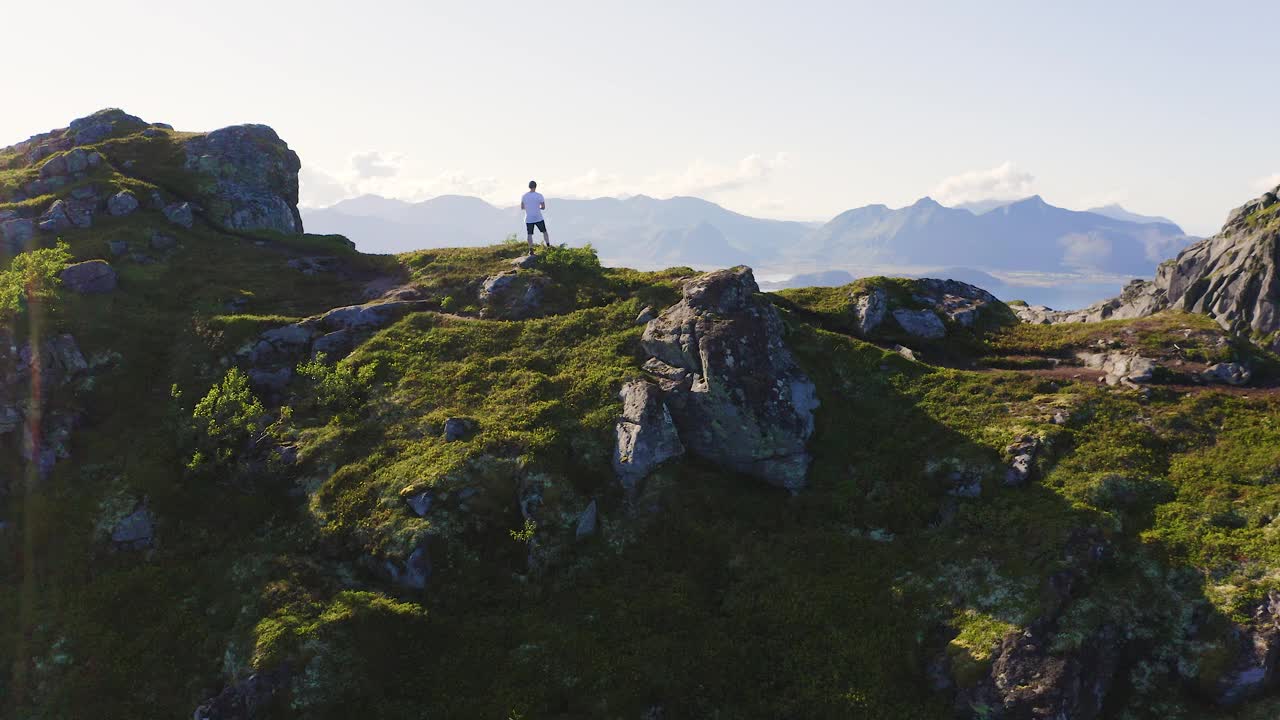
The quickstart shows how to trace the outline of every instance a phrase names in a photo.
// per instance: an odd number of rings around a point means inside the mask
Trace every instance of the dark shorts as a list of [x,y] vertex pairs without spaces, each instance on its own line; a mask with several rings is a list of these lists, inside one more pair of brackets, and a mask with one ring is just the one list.
[[546,228],[545,221],[538,221],[535,223],[526,223],[527,233],[531,235],[536,227],[544,234],[546,234]]

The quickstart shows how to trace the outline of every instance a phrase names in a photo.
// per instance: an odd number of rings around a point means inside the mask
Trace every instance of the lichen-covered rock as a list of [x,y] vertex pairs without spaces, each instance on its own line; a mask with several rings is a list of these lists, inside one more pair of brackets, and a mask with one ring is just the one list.
[[911,336],[926,339],[939,339],[946,336],[946,326],[934,311],[928,309],[916,310],[900,309],[893,311],[892,315],[904,332]]
[[598,525],[598,508],[596,500],[593,499],[586,508],[579,516],[575,528],[575,539],[582,540],[596,534]]
[[512,271],[508,271],[486,278],[482,283],[477,296],[483,307],[482,316],[504,319],[524,319],[537,316],[542,313],[542,303],[549,280],[541,274]]
[[100,294],[109,293],[115,290],[117,286],[117,276],[111,265],[104,260],[91,260],[67,266],[59,276],[65,286],[73,292],[80,294]]
[[634,492],[641,481],[660,465],[668,460],[683,454],[684,449],[673,422],[671,414],[663,401],[660,389],[652,383],[637,380],[625,384],[620,393],[623,404],[623,411],[616,424],[615,432],[616,438],[613,467],[625,491]]
[[298,209],[298,174],[302,165],[296,153],[268,126],[252,124],[228,127],[188,140],[185,145],[185,168],[212,179],[214,188],[200,198],[208,217],[217,224],[232,230],[271,230],[287,233],[302,233],[303,225]]
[[684,372],[680,380],[669,377],[666,401],[683,445],[691,452],[710,461],[794,491],[804,487],[810,459],[806,446],[814,428],[814,410],[818,404],[815,386],[801,370],[783,341],[783,322],[772,304],[761,298],[750,267],[740,267],[706,274],[684,284],[682,300],[647,325],[641,341],[646,352],[672,369]]
[[131,192],[127,190],[123,190],[110,197],[107,201],[107,210],[110,215],[117,217],[123,217],[131,214],[139,208],[139,202],[136,196]]

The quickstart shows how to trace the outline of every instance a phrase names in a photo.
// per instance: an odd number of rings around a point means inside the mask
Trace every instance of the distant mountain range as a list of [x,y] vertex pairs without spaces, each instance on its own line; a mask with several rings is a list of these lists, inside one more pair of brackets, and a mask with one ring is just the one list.
[[[548,199],[547,219],[553,243],[593,244],[608,263],[644,268],[684,265],[700,268],[746,264],[779,272],[842,270],[855,276],[886,268],[965,268],[967,272],[988,272],[1122,276],[1151,276],[1157,264],[1195,240],[1165,218],[1136,215],[1114,204],[1081,212],[1052,206],[1038,195],[1011,202],[947,207],[927,197],[900,209],[878,204],[847,210],[824,224],[760,219],[736,213],[704,200],[688,197],[665,199],[637,196],[628,198]],[[347,200],[327,208],[301,210],[308,231],[347,235],[365,252],[394,253],[423,248],[491,244],[513,233],[524,237],[522,217],[518,208],[500,208],[474,197],[444,196],[414,203],[368,195]]]

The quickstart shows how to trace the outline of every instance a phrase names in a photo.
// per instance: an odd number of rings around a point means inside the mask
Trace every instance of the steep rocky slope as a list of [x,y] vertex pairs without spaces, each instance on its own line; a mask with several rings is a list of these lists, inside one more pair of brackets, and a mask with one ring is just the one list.
[[[1259,348],[1218,347],[1214,330],[1180,315],[1081,325],[1025,325],[982,289],[953,281],[870,278],[846,286],[759,294],[750,270],[641,272],[602,267],[589,249],[560,248],[528,258],[520,244],[366,257],[341,238],[291,233],[294,159],[267,129],[188,135],[112,113],[0,153],[7,218],[36,224],[1,261],[0,417],[0,587],[0,713],[7,717],[385,718],[484,717],[1272,718],[1280,570],[1277,399],[1260,388],[1107,385],[1022,362],[1096,346],[1220,362],[1249,351],[1259,375],[1275,358]],[[83,142],[58,186],[27,189],[51,158],[69,156],[75,145],[32,159],[43,142]],[[139,206],[116,215],[111,200],[127,189]],[[234,150],[197,142],[213,136],[237,139]]]
[[1232,211],[1219,234],[1193,244],[1160,267],[1154,281],[1134,281],[1116,298],[1075,312],[1056,312],[1041,308],[1027,308],[1019,313],[1029,322],[1077,322],[1144,317],[1169,308],[1208,315],[1229,331],[1250,335],[1272,349],[1280,348],[1280,284],[1276,267],[1280,260],[1280,188],[1276,188]]

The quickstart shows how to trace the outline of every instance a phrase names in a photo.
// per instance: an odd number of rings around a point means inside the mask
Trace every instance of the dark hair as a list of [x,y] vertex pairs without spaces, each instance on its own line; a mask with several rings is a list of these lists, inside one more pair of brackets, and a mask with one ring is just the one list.
[[531,180],[528,185],[528,186],[531,190],[536,189],[537,185],[536,181]]

